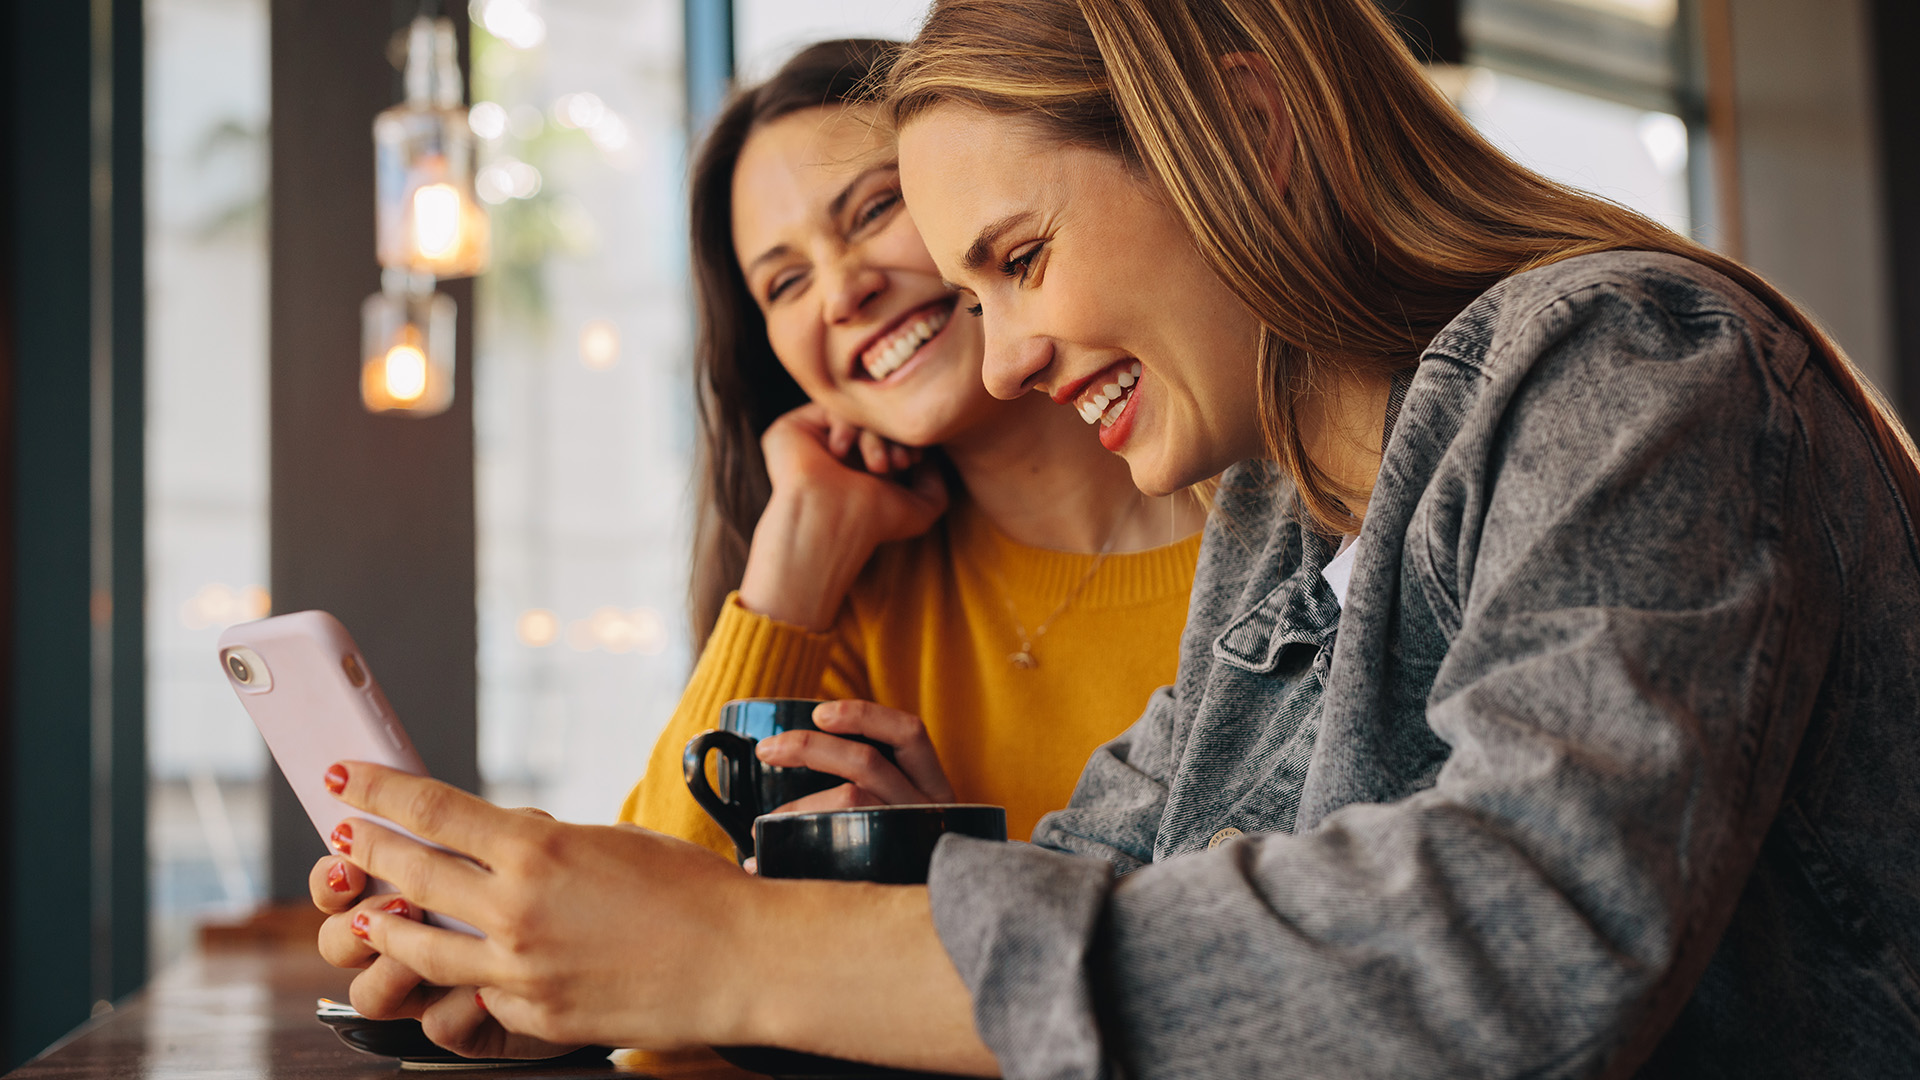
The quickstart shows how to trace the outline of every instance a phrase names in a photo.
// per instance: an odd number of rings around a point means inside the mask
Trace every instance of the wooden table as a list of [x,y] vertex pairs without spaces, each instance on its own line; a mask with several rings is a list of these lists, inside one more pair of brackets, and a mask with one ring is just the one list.
[[315,1002],[321,996],[346,999],[346,974],[325,965],[309,946],[258,944],[209,951],[167,972],[117,1010],[98,1017],[50,1051],[8,1075],[19,1080],[256,1080],[349,1080],[435,1076],[455,1078],[521,1078],[654,1077],[660,1080],[749,1080],[758,1076],[732,1067],[707,1051],[663,1056],[621,1051],[612,1066],[403,1072],[393,1060],[354,1052],[314,1018]]

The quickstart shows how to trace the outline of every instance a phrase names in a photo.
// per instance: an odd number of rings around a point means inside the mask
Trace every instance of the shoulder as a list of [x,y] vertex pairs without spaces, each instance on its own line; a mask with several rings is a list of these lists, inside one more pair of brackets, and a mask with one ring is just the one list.
[[1473,302],[1434,339],[1426,353],[1472,367],[1490,379],[1522,377],[1546,356],[1592,359],[1723,362],[1738,357],[1757,362],[1774,379],[1790,385],[1811,357],[1807,341],[1760,298],[1722,274],[1698,262],[1665,252],[1613,251],[1570,258],[1505,279]]

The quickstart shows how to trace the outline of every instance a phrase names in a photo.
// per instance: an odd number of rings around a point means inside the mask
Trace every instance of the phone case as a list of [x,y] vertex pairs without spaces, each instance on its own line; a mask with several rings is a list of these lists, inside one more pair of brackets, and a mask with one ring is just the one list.
[[[222,670],[263,737],[273,757],[324,842],[339,822],[352,816],[370,820],[411,837],[411,833],[396,824],[341,803],[325,788],[324,773],[338,761],[368,761],[424,777],[427,771],[363,656],[345,627],[329,613],[315,610],[282,615],[229,627],[217,642]],[[428,922],[478,935],[477,930],[455,920],[428,912]],[[395,891],[390,884],[372,878],[368,893]]]

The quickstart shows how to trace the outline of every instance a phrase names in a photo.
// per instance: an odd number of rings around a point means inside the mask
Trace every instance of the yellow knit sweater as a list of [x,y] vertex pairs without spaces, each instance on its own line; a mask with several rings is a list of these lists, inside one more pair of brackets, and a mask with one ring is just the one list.
[[1040,815],[1065,805],[1090,752],[1135,721],[1154,688],[1173,682],[1200,536],[1147,551],[1110,555],[1033,644],[1037,667],[1023,671],[1008,659],[1021,643],[1009,605],[1030,633],[1046,620],[1084,579],[1096,556],[1027,547],[1005,537],[962,497],[925,537],[883,546],[864,570],[830,632],[815,633],[754,614],[729,597],[688,686],[652,753],[647,772],[627,798],[620,819],[732,854],[732,843],[687,794],[680,765],[683,747],[693,735],[715,725],[722,702],[745,697],[859,698],[921,716],[959,800],[1006,806],[1010,838],[1026,839]]

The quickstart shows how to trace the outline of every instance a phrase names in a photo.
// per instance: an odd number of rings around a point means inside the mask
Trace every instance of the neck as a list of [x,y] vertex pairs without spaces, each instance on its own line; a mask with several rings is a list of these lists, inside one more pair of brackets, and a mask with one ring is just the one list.
[[1391,389],[1391,377],[1368,374],[1343,373],[1335,377],[1330,388],[1307,399],[1299,411],[1302,438],[1310,458],[1329,478],[1347,489],[1358,493],[1352,527],[1346,531],[1357,533],[1366,513],[1366,501],[1376,484],[1384,453],[1386,411]]
[[1038,394],[1026,394],[974,430],[941,444],[975,505],[1003,534],[1024,545],[1072,552],[1137,551],[1172,543],[1199,530],[1206,510],[1188,493],[1153,499],[1137,491],[1125,461],[1101,447],[1094,433],[1071,409],[1054,404]]

